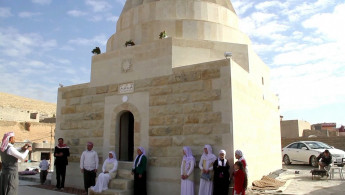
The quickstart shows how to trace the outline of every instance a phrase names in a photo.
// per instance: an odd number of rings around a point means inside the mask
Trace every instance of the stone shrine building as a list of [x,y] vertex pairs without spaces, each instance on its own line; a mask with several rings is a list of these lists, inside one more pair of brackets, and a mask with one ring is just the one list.
[[[238,19],[230,0],[127,0],[117,23],[116,32],[108,39],[106,52],[92,57],[91,79],[89,83],[59,88],[58,93],[56,139],[62,136],[70,148],[69,164],[67,168],[66,185],[83,188],[83,181],[79,166],[79,159],[88,141],[92,140],[102,163],[111,149],[115,151],[120,162],[118,177],[110,182],[107,194],[132,194],[133,183],[130,171],[137,146],[144,146],[148,159],[148,176],[147,180],[148,195],[175,195],[180,193],[180,169],[183,146],[190,146],[198,163],[205,144],[211,144],[215,155],[221,149],[226,149],[229,162],[234,163],[234,151],[239,148],[244,152],[248,165],[250,181],[259,179],[264,175],[281,168],[281,147],[278,99],[270,90],[270,82],[269,69],[253,50],[249,38],[238,29]],[[196,167],[194,172],[195,192],[199,190],[200,170]],[[168,36],[160,39],[159,34],[165,30]],[[131,40],[135,45],[124,46]],[[230,56],[224,57],[224,52],[231,52]]]

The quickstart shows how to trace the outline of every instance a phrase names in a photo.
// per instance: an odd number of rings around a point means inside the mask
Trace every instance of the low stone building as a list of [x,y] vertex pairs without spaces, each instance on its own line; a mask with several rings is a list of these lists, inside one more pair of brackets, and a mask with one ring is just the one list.
[[56,104],[41,101],[5,93],[0,92],[0,121],[5,121],[28,122],[39,122],[47,118],[55,118],[56,108]]
[[316,137],[330,137],[339,136],[340,134],[340,129],[336,128],[336,123],[317,123],[319,124],[315,124],[311,125],[311,130],[305,130],[303,133],[303,137],[311,137],[309,136]]
[[[281,141],[280,137],[278,98],[270,90],[269,69],[253,51],[249,38],[238,29],[238,18],[229,0],[212,1],[207,0],[137,1],[127,0],[117,24],[116,33],[108,40],[106,52],[92,57],[91,78],[89,83],[59,88],[58,93],[56,138],[63,137],[70,148],[69,164],[67,169],[66,184],[74,186],[83,187],[82,176],[79,170],[79,159],[87,141],[92,140],[102,162],[109,150],[115,150],[120,163],[120,169],[130,168],[137,147],[142,146],[147,150],[148,162],[148,195],[173,195],[180,193],[180,168],[183,146],[191,146],[198,162],[205,144],[211,144],[216,155],[220,149],[225,149],[230,162],[234,164],[234,151],[239,148],[243,151],[249,165],[249,180],[259,179],[264,175],[281,168]],[[122,190],[131,192],[131,182],[123,183],[123,171],[118,172],[121,177],[109,184],[111,188],[126,186]],[[199,179],[199,170],[195,167],[195,191],[198,191]],[[159,40],[159,33],[166,30],[168,37]],[[129,39],[135,42],[134,46],[124,46]]]
[[311,127],[310,123],[306,121],[300,120],[282,120],[280,121],[281,137],[284,138],[293,138],[300,137],[304,136],[304,129],[307,133],[308,129],[310,132]]
[[31,127],[31,131],[24,130],[24,125],[25,124],[11,121],[0,121],[0,134],[1,136],[10,131],[14,131],[16,139],[15,147],[18,148],[22,147],[25,143],[32,145],[32,151],[28,155],[26,159],[27,162],[22,162],[20,165],[20,171],[23,171],[27,167],[37,167],[37,163],[34,162],[40,162],[44,158],[48,160],[52,163],[54,159],[53,155],[54,145],[54,132],[55,124],[50,124],[32,123]]
[[[15,132],[16,142],[16,146],[20,147],[27,142],[33,146],[33,151],[28,155],[27,160],[39,162],[43,157],[47,159],[52,159],[53,156],[52,151],[54,147],[55,118],[56,108],[56,104],[41,101],[0,92],[0,131],[1,139],[4,134],[11,131]],[[26,166],[31,166],[30,164],[26,164]]]
[[339,128],[338,132],[339,130],[339,136],[345,136],[345,129],[343,125]]

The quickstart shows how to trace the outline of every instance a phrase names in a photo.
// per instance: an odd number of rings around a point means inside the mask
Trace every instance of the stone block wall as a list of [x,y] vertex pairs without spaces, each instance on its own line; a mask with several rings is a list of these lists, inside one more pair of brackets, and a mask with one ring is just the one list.
[[230,127],[229,123],[223,123],[222,118],[222,111],[215,108],[214,103],[221,100],[222,89],[215,87],[213,83],[215,79],[219,79],[221,68],[225,63],[218,62],[212,64],[210,63],[202,65],[174,69],[174,74],[170,76],[158,78],[150,90],[150,112],[149,110],[150,120],[149,135],[150,165],[158,167],[179,167],[182,155],[182,146],[191,146],[194,153],[198,161],[202,151],[202,149],[205,144],[213,145],[214,149],[223,147],[222,136],[230,133]]
[[[56,140],[60,137],[64,138],[64,142],[69,145],[71,155],[69,158],[69,162],[79,162],[81,153],[85,150],[86,143],[89,141],[93,141],[94,145],[94,149],[100,152],[103,145],[104,109],[104,100],[106,96],[113,95],[117,91],[117,87],[109,86],[105,86],[88,88],[87,85],[78,85],[78,86],[59,88],[59,95],[61,91],[61,97],[63,105],[60,106],[58,101],[57,123],[59,132],[57,132]],[[102,153],[98,155],[102,158]]]
[[289,138],[300,137],[304,136],[304,130],[310,130],[311,128],[310,123],[306,121],[300,120],[287,120],[283,121],[280,121],[281,135],[281,137],[285,138]]
[[[250,75],[245,70],[233,63],[231,65],[231,86],[232,108],[231,112],[233,116],[232,119],[233,152],[238,149],[244,153],[248,166],[249,183],[254,180],[259,180],[264,175],[282,168],[281,159],[280,141],[281,137],[279,127],[279,116],[278,99],[269,89],[269,85],[261,81],[261,78],[265,76],[263,71],[255,71],[255,69],[250,66]],[[230,149],[229,157],[234,156]],[[262,155],[266,153],[271,155]]]
[[[148,155],[148,186],[152,194],[162,194],[168,189],[171,194],[179,193],[180,179],[180,169],[183,146],[191,146],[194,155],[198,163],[205,144],[212,145],[215,155],[221,149],[226,149],[231,163],[234,159],[234,147],[244,150],[252,169],[251,180],[256,179],[281,167],[280,154],[280,147],[279,116],[276,101],[257,84],[255,76],[249,76],[246,70],[236,64],[230,65],[230,60],[220,60],[201,64],[172,68],[172,74],[156,77],[133,80],[134,92],[124,94],[120,93],[119,88],[123,83],[113,83],[109,85],[93,86],[89,83],[68,87],[59,88],[57,116],[57,129],[56,138],[63,137],[70,148],[71,155],[69,159],[71,163],[70,169],[78,165],[81,153],[85,148],[85,144],[92,139],[95,148],[102,162],[108,150],[118,150],[118,119],[123,111],[131,111],[134,117],[134,146],[144,146]],[[260,152],[267,149],[269,146],[271,155],[269,160],[273,162],[268,166],[254,162],[261,157]],[[73,170],[69,170],[71,176],[66,179],[72,185],[83,187],[82,181],[71,177],[78,174]],[[195,181],[197,191],[199,180],[199,169],[195,168]],[[258,137],[263,132],[269,132],[270,136],[265,135]],[[262,99],[262,93],[266,94],[265,99]],[[257,104],[259,98],[263,103]],[[261,171],[255,171],[259,166]],[[230,92],[235,89],[235,93]]]
[[[223,133],[228,132],[229,124],[221,124],[221,119],[222,115],[220,111],[216,111],[213,107],[213,102],[221,99],[221,89],[216,89],[212,88],[212,79],[218,79],[220,76],[220,67],[225,65],[223,61],[209,65],[198,65],[198,68],[192,67],[175,69],[173,75],[138,80],[134,81],[135,93],[140,92],[148,92],[149,96],[149,109],[147,114],[149,117],[149,129],[147,130],[149,135],[150,157],[150,164],[153,166],[176,166],[180,163],[182,146],[187,145],[201,146],[207,143],[221,145],[220,138]],[[62,101],[59,126],[60,132],[65,138],[65,142],[71,146],[72,159],[78,161],[78,157],[84,149],[84,145],[91,137],[96,142],[95,147],[102,145],[104,122],[105,97],[122,95],[117,93],[118,87],[121,83],[95,87],[90,87],[83,85],[71,90],[66,87],[60,89]],[[177,155],[168,154],[177,158],[173,164],[168,165],[161,162],[161,158],[155,158],[163,155],[167,155],[168,147],[181,147]],[[135,102],[129,102],[135,106]],[[166,152],[159,152],[155,150],[164,151]],[[122,108],[126,111],[126,106]]]
[[[71,155],[68,162],[78,163],[82,152],[85,148],[86,141],[93,140],[95,149],[98,153],[101,161],[105,151],[104,146],[113,150],[116,145],[116,123],[110,127],[106,126],[109,114],[113,124],[117,121],[115,115],[124,110],[130,110],[134,116],[134,147],[147,143],[147,148],[149,160],[149,167],[173,168],[176,172],[176,179],[168,179],[179,185],[179,169],[182,157],[182,146],[191,146],[197,160],[199,160],[205,144],[212,144],[215,153],[233,141],[228,140],[229,143],[224,143],[224,135],[229,134],[230,130],[229,120],[224,120],[223,114],[231,108],[215,107],[215,102],[222,100],[222,89],[229,86],[214,85],[215,80],[221,80],[221,68],[228,67],[229,60],[221,60],[216,62],[200,64],[193,66],[175,68],[172,75],[137,80],[133,81],[135,89],[134,94],[124,94],[129,96],[129,101],[118,105],[108,113],[107,109],[108,105],[106,98],[120,97],[124,95],[118,93],[118,87],[120,83],[89,88],[89,84],[59,88],[59,97],[57,115],[57,134],[55,138],[62,137],[70,147]],[[141,93],[147,94],[149,100],[147,110],[135,109],[141,102],[133,102],[133,96]],[[141,120],[148,117],[147,126]],[[164,175],[165,181],[172,176]],[[147,134],[148,141],[141,134]],[[229,82],[229,77],[225,78]],[[107,146],[103,142],[108,142]]]

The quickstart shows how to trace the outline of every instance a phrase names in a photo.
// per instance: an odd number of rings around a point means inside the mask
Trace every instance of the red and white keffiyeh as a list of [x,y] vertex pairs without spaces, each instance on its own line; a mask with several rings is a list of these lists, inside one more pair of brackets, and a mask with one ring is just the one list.
[[3,152],[7,149],[9,141],[9,138],[15,136],[14,133],[15,132],[7,132],[9,133],[5,133],[4,136],[2,140],[1,147],[1,151]]

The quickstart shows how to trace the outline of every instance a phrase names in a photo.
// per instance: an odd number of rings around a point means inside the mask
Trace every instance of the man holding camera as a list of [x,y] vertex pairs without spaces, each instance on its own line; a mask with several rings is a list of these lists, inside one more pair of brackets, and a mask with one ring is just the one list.
[[26,152],[22,153],[21,153],[16,149],[15,149],[13,145],[15,142],[15,137],[14,132],[9,132],[5,134],[2,140],[0,153],[2,161],[2,170],[0,182],[0,194],[5,195],[16,195],[17,193],[19,180],[18,177],[18,159],[23,160],[27,157],[28,153],[32,150],[32,148],[29,144],[25,144],[22,148],[22,150]]

